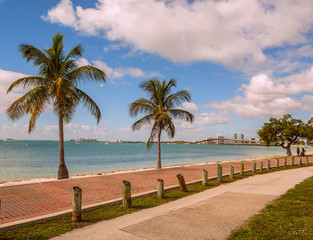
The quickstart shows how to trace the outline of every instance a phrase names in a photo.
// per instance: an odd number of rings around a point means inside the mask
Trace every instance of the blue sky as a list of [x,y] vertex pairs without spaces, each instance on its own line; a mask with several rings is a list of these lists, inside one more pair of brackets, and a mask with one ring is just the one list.
[[[96,138],[100,140],[147,140],[149,135],[149,125],[139,131],[133,132],[129,129],[136,118],[131,118],[128,113],[129,104],[135,100],[146,95],[138,86],[141,81],[156,77],[161,80],[175,78],[178,83],[177,90],[188,89],[193,97],[191,103],[180,106],[196,115],[194,123],[176,122],[176,140],[193,140],[219,135],[230,137],[234,133],[244,133],[247,138],[256,136],[256,132],[270,116],[279,117],[286,113],[291,113],[295,117],[307,121],[312,115],[313,71],[312,63],[313,49],[312,44],[313,2],[300,0],[270,1],[272,0],[234,0],[230,1],[196,0],[192,1],[180,0],[96,0],[62,0],[38,1],[0,0],[0,25],[1,29],[0,46],[0,139],[10,138],[25,139],[58,139],[57,117],[48,109],[37,121],[36,130],[30,136],[27,132],[28,116],[14,123],[10,122],[5,114],[5,110],[11,102],[19,97],[22,92],[14,92],[6,95],[6,90],[13,81],[25,75],[36,75],[36,68],[25,61],[17,50],[19,43],[27,43],[42,49],[49,48],[54,33],[63,32],[66,51],[80,43],[84,46],[83,58],[78,60],[82,64],[92,64],[103,70],[108,76],[106,84],[102,87],[95,83],[79,86],[99,104],[103,117],[98,125],[84,108],[79,107],[71,123],[65,127],[65,138]],[[162,140],[168,140],[164,133]]]

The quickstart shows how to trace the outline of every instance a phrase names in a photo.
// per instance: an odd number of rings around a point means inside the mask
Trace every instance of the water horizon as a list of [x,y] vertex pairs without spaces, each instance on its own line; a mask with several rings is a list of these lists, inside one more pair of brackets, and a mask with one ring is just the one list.
[[[75,142],[65,142],[65,161],[69,171],[70,176],[96,174],[108,172],[115,172],[134,169],[155,168],[157,161],[157,147],[155,143],[148,152],[144,143],[114,143],[106,144],[102,142],[81,142],[81,144],[75,144]],[[57,174],[59,158],[58,141],[48,140],[15,140],[0,143],[0,182],[19,181],[21,180],[43,178],[55,178]],[[162,165],[166,166],[188,164],[211,163],[211,162],[237,160],[274,156],[285,155],[286,153],[285,149],[278,147],[251,146],[223,145],[178,144],[170,144],[162,143],[161,151],[162,155]]]

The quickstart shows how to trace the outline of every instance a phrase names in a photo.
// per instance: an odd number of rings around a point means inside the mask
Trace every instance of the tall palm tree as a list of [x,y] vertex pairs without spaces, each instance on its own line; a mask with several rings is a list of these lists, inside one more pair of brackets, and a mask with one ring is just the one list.
[[66,55],[64,54],[63,33],[56,33],[52,39],[52,46],[48,49],[42,51],[35,47],[27,44],[19,44],[19,50],[27,62],[32,62],[34,66],[38,67],[38,76],[30,76],[21,78],[13,82],[7,91],[7,94],[17,87],[27,88],[28,91],[7,108],[6,112],[10,120],[15,121],[30,113],[30,118],[28,132],[31,133],[35,128],[36,120],[47,107],[51,104],[55,113],[58,117],[59,123],[59,160],[58,179],[68,178],[68,171],[65,163],[64,154],[64,139],[63,122],[68,123],[71,121],[77,105],[81,102],[86,107],[99,123],[101,116],[100,110],[96,103],[84,92],[77,87],[78,83],[83,83],[91,80],[96,81],[105,82],[105,73],[97,68],[89,65],[82,66],[78,66],[76,59],[82,56],[83,49],[80,44],[76,46]]
[[132,126],[132,131],[138,130],[144,125],[153,123],[153,124],[150,136],[147,142],[147,150],[151,147],[154,139],[157,135],[158,147],[158,156],[157,169],[162,169],[161,160],[161,147],[160,142],[162,130],[165,130],[167,134],[170,138],[173,138],[175,134],[175,127],[173,121],[176,118],[192,122],[194,118],[192,114],[185,110],[174,108],[183,102],[192,100],[189,92],[185,90],[179,91],[175,93],[172,93],[172,87],[176,87],[176,79],[171,79],[167,84],[166,80],[161,82],[157,79],[153,79],[144,81],[140,84],[140,88],[147,92],[149,99],[141,98],[130,104],[129,112],[132,117],[142,113],[147,114],[147,115],[135,122]]

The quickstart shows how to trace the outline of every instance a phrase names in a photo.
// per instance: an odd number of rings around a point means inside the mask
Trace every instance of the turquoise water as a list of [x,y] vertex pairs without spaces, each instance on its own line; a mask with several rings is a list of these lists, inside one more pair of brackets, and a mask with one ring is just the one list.
[[[99,143],[82,143],[78,146],[73,142],[65,142],[65,159],[70,175],[88,173],[96,173],[115,170],[122,170],[156,166],[157,156],[157,149],[155,144],[148,152],[145,144],[129,143],[113,143],[109,144]],[[20,180],[47,177],[56,177],[58,166],[58,141],[7,141],[0,143],[0,181],[5,181]],[[241,146],[211,145],[168,144],[162,144],[162,166],[170,165],[209,162],[230,160],[251,158],[286,154],[285,150],[280,147]]]

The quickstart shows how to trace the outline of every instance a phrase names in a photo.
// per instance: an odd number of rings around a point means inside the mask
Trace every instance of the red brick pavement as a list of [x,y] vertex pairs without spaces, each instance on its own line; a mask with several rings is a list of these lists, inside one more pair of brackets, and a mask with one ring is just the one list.
[[[186,182],[190,182],[201,179],[202,175],[202,169],[207,169],[209,177],[216,177],[216,164],[206,164],[204,165],[197,165],[176,167],[159,170],[151,170],[125,173],[82,178],[78,178],[40,183],[2,187],[0,187],[1,210],[0,215],[0,229],[2,224],[24,219],[40,216],[64,210],[71,209],[72,187],[77,186],[81,188],[83,192],[83,206],[98,203],[105,201],[121,198],[121,184],[123,180],[131,181],[132,186],[132,194],[137,194],[156,189],[156,180],[159,178],[164,180],[165,187],[177,185],[177,180],[176,175],[180,173],[184,176]],[[221,163],[223,167],[223,174],[229,174],[229,165],[234,166],[235,171],[239,171],[239,162],[233,162],[231,163]],[[245,170],[251,169],[251,162],[245,162]],[[272,159],[270,164],[276,167],[276,160]],[[295,157],[295,165],[299,162],[298,157]],[[280,165],[283,166],[283,159],[280,159]],[[266,162],[264,162],[262,167],[266,168]],[[303,163],[306,158],[302,158]],[[312,162],[311,156],[309,161]],[[259,163],[256,167],[259,168]]]

